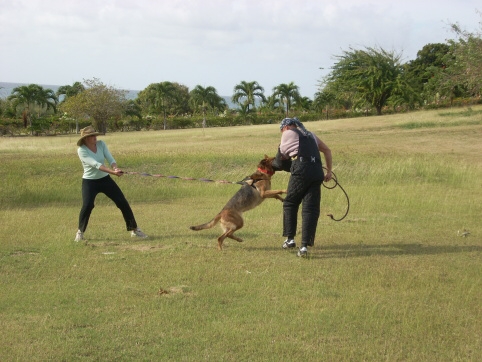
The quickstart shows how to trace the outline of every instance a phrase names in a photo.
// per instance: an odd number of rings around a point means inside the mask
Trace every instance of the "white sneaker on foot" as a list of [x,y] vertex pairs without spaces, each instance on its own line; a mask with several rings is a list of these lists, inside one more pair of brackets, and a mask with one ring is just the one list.
[[282,247],[283,249],[287,249],[296,247],[296,243],[295,243],[294,239],[286,239],[283,244]]
[[138,228],[134,230],[132,230],[131,234],[131,238],[132,237],[146,238],[149,237]]
[[297,253],[297,256],[300,257],[306,257],[308,253],[308,251],[306,247],[301,247]]
[[75,237],[74,241],[76,242],[80,242],[80,241],[84,240],[83,232],[82,232],[79,230],[78,230]]

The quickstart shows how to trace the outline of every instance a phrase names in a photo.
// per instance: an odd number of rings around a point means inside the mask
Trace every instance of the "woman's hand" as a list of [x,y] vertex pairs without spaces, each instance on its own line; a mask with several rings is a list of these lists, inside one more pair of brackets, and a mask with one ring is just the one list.
[[113,174],[119,177],[123,175],[124,172],[120,169],[116,167],[115,167],[113,171]]

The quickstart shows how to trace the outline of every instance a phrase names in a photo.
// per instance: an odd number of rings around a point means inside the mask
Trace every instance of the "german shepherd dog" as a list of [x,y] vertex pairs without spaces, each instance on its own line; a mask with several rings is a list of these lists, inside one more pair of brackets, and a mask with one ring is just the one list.
[[258,164],[257,171],[240,182],[243,186],[238,190],[219,213],[210,221],[204,224],[196,226],[191,226],[190,229],[195,231],[212,228],[219,222],[224,234],[218,237],[218,249],[222,251],[222,245],[225,238],[230,238],[239,242],[243,241],[240,237],[234,236],[234,232],[242,228],[244,224],[242,214],[258,206],[267,198],[275,198],[281,201],[285,200],[279,195],[287,193],[287,190],[271,190],[271,178],[275,172],[272,165],[274,159],[266,155]]

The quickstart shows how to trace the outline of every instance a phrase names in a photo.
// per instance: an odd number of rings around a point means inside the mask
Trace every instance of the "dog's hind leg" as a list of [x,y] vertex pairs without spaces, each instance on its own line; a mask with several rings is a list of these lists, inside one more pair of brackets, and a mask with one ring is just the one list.
[[225,229],[225,231],[218,239],[218,249],[221,250],[222,250],[222,245],[225,238],[229,238],[234,240],[238,242],[243,242],[243,239],[240,238],[234,235],[234,232],[240,229],[241,228],[233,229]]
[[222,217],[220,221],[221,228],[223,229],[223,233],[218,239],[218,249],[222,251],[222,246],[223,242],[226,237],[237,241],[242,242],[243,240],[233,235],[235,231],[236,231],[242,228],[244,224],[244,221],[241,214],[232,210],[227,209],[222,212]]
[[232,230],[228,230],[224,232],[218,239],[218,250],[222,250],[222,247],[224,239],[228,236],[226,235]]
[[232,230],[231,228],[230,230],[226,230],[218,239],[218,249],[221,250],[222,250],[222,245],[225,238],[229,238],[235,240],[239,242],[240,242],[244,241],[242,239],[238,237],[233,235],[236,230],[237,229]]
[[225,236],[227,237],[234,240],[238,242],[243,242],[243,239],[240,238],[236,236],[234,236],[234,231],[230,233]]

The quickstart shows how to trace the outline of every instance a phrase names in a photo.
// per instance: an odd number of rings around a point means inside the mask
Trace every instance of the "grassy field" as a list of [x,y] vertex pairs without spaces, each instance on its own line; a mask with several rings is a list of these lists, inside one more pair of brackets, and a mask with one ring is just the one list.
[[[218,212],[240,185],[136,175],[115,178],[130,201],[140,227],[150,236],[148,240],[133,240],[125,229],[120,212],[104,195],[99,196],[86,233],[87,243],[74,243],[80,204],[81,168],[73,136],[0,138],[0,218],[2,229],[0,236],[0,361],[111,361],[116,360],[193,361],[482,361],[482,107],[475,108],[420,112],[398,115],[305,123],[333,149],[335,174],[349,195],[351,207],[348,217],[340,222],[331,221],[325,214],[343,215],[347,204],[341,189],[323,189],[322,208],[315,245],[307,259],[297,259],[295,250],[282,250],[282,204],[274,199],[245,214],[245,228],[237,233],[245,242],[226,241],[222,253],[215,248],[219,227],[194,233],[188,226],[207,222]],[[277,124],[245,127],[107,134],[103,137],[121,168],[128,171],[235,182],[254,172],[258,159],[275,153],[281,136]],[[289,174],[280,172],[273,177],[273,188],[286,188]],[[463,230],[471,231],[467,237],[460,236]]]

